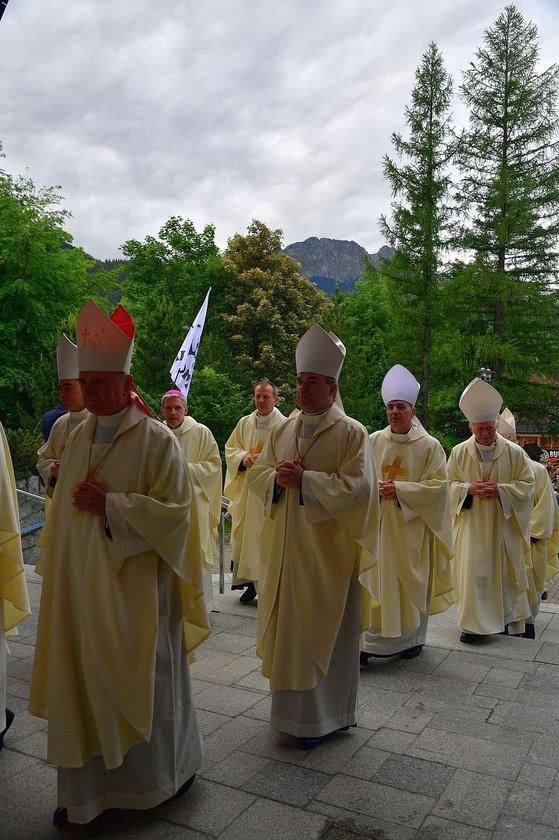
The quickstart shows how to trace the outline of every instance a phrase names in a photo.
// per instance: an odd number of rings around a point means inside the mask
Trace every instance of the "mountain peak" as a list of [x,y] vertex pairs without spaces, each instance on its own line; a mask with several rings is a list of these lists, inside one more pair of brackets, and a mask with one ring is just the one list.
[[394,251],[387,246],[383,246],[377,254],[370,254],[360,245],[354,241],[320,238],[312,236],[302,242],[296,242],[285,247],[284,252],[301,263],[301,273],[329,295],[334,290],[336,282],[343,291],[349,291],[353,289],[356,283],[362,276],[365,265],[369,260],[374,265],[379,263],[382,257],[390,257]]

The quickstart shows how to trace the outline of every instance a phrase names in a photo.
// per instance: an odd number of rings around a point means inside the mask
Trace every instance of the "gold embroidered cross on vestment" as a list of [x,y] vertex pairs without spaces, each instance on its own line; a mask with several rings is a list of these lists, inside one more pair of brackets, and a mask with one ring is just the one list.
[[382,464],[382,473],[386,481],[393,481],[399,476],[404,476],[408,474],[408,470],[401,467],[403,456],[396,456],[391,464]]

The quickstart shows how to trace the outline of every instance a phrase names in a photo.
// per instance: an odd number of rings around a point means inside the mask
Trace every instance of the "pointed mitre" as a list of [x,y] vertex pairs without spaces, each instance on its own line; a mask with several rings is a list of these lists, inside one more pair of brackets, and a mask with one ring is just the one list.
[[59,340],[57,346],[57,362],[58,380],[78,379],[79,373],[77,347],[64,333]]
[[384,378],[381,389],[382,398],[385,405],[394,400],[402,400],[415,406],[420,387],[419,383],[407,368],[399,364],[395,364],[387,373]]
[[506,407],[497,418],[497,430],[500,435],[512,441],[516,442],[517,438],[516,431],[516,423],[513,413]]
[[502,404],[502,399],[498,391],[486,381],[479,378],[475,378],[466,387],[462,393],[459,402],[459,407],[470,423],[485,422],[495,422]]
[[76,330],[79,371],[130,372],[135,329],[134,322],[125,308],[119,305],[111,317],[107,316],[93,300],[88,300],[78,317]]
[[327,332],[315,323],[301,338],[296,349],[296,373],[311,372],[334,378],[337,382],[342,368],[346,352],[345,345],[331,332]]

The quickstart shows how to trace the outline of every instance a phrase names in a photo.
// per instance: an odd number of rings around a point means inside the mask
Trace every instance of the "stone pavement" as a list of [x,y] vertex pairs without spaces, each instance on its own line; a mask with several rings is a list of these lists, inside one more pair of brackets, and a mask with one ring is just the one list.
[[198,661],[192,668],[196,704],[205,746],[205,761],[194,785],[182,799],[148,813],[124,812],[105,816],[88,826],[57,829],[50,823],[56,802],[56,770],[45,763],[46,725],[26,712],[41,584],[31,565],[26,570],[35,615],[23,624],[8,661],[8,704],[17,714],[0,754],[0,840],[45,840],[56,837],[135,838],[139,840],[253,840],[366,840],[550,840],[559,836],[559,607],[545,602],[536,622],[536,641],[496,636],[475,647],[459,644],[454,610],[431,619],[427,645],[417,660],[378,659],[361,674],[357,728],[335,736],[311,752],[301,751],[295,739],[273,732],[268,724],[269,694],[255,655],[256,604],[239,605],[237,593],[215,594],[211,637],[198,651]]

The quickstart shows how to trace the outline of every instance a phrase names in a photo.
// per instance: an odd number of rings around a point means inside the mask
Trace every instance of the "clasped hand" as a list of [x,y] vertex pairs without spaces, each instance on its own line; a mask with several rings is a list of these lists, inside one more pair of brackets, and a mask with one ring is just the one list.
[[98,483],[84,481],[79,484],[73,495],[73,506],[81,510],[89,512],[99,516],[105,517],[106,497],[106,492]]
[[499,497],[499,490],[497,482],[490,480],[482,481],[484,480],[478,480],[471,483],[469,487],[469,493],[482,499],[490,499]]
[[392,480],[387,480],[385,481],[379,481],[379,494],[382,499],[397,499],[396,493],[395,482]]
[[286,460],[281,460],[276,467],[276,480],[278,485],[285,488],[292,488],[301,486],[302,475],[305,470],[299,458],[292,461]]

